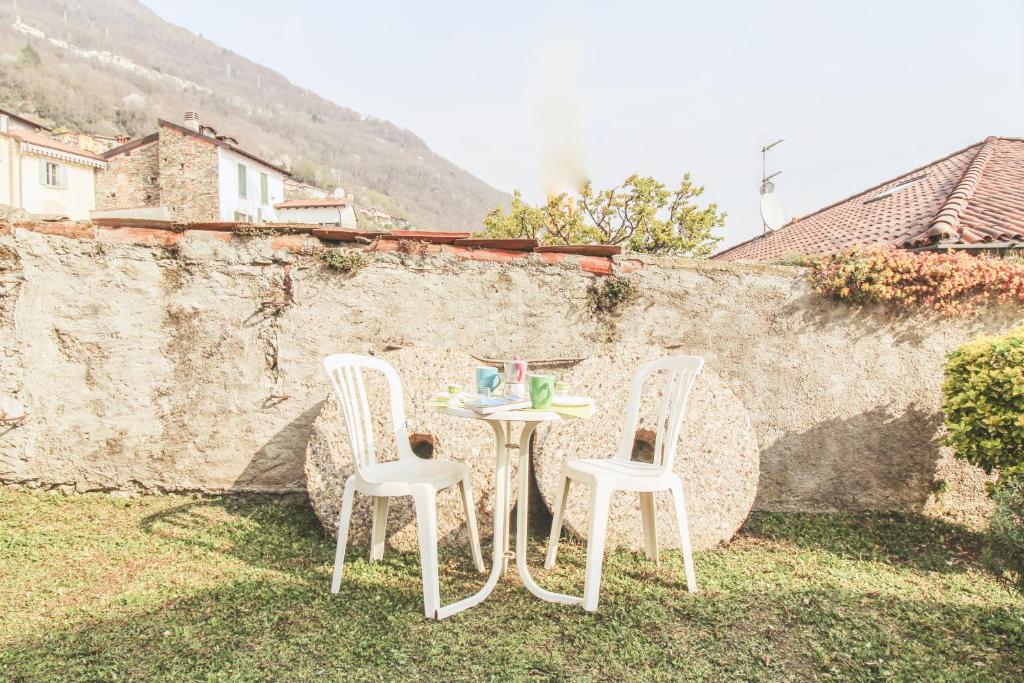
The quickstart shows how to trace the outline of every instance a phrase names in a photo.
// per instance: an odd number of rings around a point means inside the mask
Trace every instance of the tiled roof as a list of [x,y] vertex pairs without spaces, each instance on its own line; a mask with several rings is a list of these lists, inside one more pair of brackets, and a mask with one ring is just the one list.
[[295,199],[287,200],[273,206],[277,209],[308,208],[348,206],[348,199],[342,199],[324,198],[326,199]]
[[106,162],[104,158],[80,148],[64,143],[36,133],[25,131],[10,132],[11,136],[28,144],[82,157],[95,161]]
[[816,255],[834,253],[851,248],[883,245],[904,248],[969,248],[989,244],[1024,243],[1024,138],[990,137],[978,143],[787,224],[769,234],[757,237],[715,254],[712,258],[724,260],[771,261],[794,255]]
[[274,163],[266,160],[246,150],[231,142],[234,139],[227,136],[212,137],[185,127],[162,119],[158,119],[158,126],[168,128],[183,134],[192,136],[214,145],[224,147],[249,158],[265,166],[280,172],[286,176],[291,176],[291,172],[285,168]]

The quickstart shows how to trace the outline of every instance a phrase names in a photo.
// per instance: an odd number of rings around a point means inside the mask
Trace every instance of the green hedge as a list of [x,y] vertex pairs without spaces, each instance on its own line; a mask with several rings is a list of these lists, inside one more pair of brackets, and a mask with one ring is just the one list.
[[948,432],[947,443],[953,447],[957,455],[991,473],[998,469],[1001,482],[1024,473],[1024,326],[998,337],[981,337],[956,349],[947,358],[943,388],[945,423]]

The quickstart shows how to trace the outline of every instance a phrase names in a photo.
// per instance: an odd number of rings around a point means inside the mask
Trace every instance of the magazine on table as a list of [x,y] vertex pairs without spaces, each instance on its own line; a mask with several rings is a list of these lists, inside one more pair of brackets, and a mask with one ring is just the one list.
[[533,406],[530,399],[500,396],[486,396],[478,394],[470,394],[462,396],[462,407],[484,415],[501,412],[525,409]]

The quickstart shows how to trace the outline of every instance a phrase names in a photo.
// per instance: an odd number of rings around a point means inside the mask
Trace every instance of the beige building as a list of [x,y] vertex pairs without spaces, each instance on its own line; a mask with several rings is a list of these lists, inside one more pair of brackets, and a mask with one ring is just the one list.
[[115,147],[125,144],[130,141],[130,136],[124,135],[112,136],[62,129],[52,131],[52,137],[64,143],[98,155]]
[[0,204],[29,214],[63,216],[76,220],[86,220],[95,206],[95,178],[97,170],[105,168],[107,162],[98,155],[51,138],[47,134],[49,128],[22,116],[0,109]]

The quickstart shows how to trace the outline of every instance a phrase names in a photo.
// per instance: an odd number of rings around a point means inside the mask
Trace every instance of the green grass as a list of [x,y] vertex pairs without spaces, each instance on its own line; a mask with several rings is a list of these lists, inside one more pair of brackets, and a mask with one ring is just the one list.
[[[65,496],[0,489],[0,680],[620,680],[628,678],[650,680],[1020,680],[1024,665],[1024,600],[1007,593],[978,565],[979,539],[963,529],[913,515],[755,515],[733,544],[696,556],[701,593],[685,593],[680,557],[670,551],[659,569],[633,553],[617,552],[607,558],[599,613],[534,600],[518,582],[513,571],[483,605],[437,624],[422,619],[417,557],[388,551],[383,562],[370,565],[361,549],[352,548],[341,593],[328,593],[333,548],[306,507],[224,498]],[[534,574],[549,588],[580,594],[584,548],[567,540],[556,570]],[[449,602],[483,585],[462,551],[444,553],[442,600]],[[530,563],[540,567],[540,541],[532,545]]]

